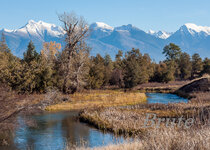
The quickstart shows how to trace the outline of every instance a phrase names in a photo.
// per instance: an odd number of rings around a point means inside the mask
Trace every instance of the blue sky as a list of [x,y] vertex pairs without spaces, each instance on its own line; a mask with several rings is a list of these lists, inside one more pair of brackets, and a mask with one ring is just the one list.
[[210,0],[142,0],[76,0],[0,0],[0,28],[15,29],[20,27],[24,25],[28,20],[32,19],[36,21],[42,20],[43,21],[60,25],[58,18],[56,13],[63,13],[64,11],[69,12],[73,11],[79,15],[84,16],[89,23],[99,21],[104,22],[112,26],[117,26],[129,24],[132,24],[139,28],[147,31],[148,29],[159,30],[173,31],[177,30],[180,26],[186,23],[194,23],[198,25],[210,26]]

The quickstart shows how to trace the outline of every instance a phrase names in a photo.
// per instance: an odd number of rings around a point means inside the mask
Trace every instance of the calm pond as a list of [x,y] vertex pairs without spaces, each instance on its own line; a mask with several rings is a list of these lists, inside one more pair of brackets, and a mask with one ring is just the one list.
[[[47,113],[40,115],[27,116],[23,117],[24,116],[18,116],[18,120],[20,127],[16,129],[14,139],[14,145],[15,145],[12,149],[17,149],[24,150],[28,149],[39,150],[58,150],[65,149],[66,143],[70,143],[70,145],[75,145],[80,146],[85,144],[86,146],[93,147],[125,142],[126,139],[122,136],[118,136],[117,139],[113,134],[109,132],[105,133],[90,126],[85,123],[80,123],[76,118],[79,112],[60,112],[58,113]],[[163,103],[165,104],[173,102],[173,103],[184,102],[186,103],[188,100],[173,94],[151,93],[147,93],[148,99],[148,103]],[[7,147],[6,149],[11,149],[11,147],[9,148]]]

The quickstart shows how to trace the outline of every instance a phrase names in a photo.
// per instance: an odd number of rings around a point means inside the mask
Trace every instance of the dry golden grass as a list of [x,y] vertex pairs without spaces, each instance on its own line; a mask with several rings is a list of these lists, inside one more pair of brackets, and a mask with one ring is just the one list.
[[[147,136],[140,140],[137,139],[132,142],[125,143],[121,144],[104,146],[100,147],[92,148],[78,147],[74,149],[77,150],[209,150],[210,146],[210,128],[206,126],[206,128],[199,129],[183,130],[179,130],[172,128],[166,128],[150,130],[152,131]],[[66,150],[69,150],[68,146],[67,146]]]
[[88,110],[86,109],[81,112],[79,116],[81,120],[82,121],[87,122],[100,129],[104,130],[108,130],[113,132],[116,134],[122,134],[136,135],[143,134],[145,130],[142,128],[144,124],[144,120],[146,116],[132,111],[116,108],[111,107],[107,108],[89,109]]
[[180,118],[182,115],[184,119],[190,118],[194,118],[196,121],[195,125],[198,126],[202,124],[208,124],[210,120],[210,99],[208,99],[210,96],[210,92],[202,94],[196,94],[197,98],[193,99],[191,102],[187,103],[170,104],[166,105],[162,104],[140,104],[132,106],[127,106],[120,108],[113,107],[109,108],[100,108],[86,109],[81,112],[80,115],[81,120],[89,123],[100,129],[112,131],[116,133],[135,134],[139,134],[146,133],[148,130],[142,129],[145,117],[146,117],[146,113],[154,113],[160,118]]
[[53,105],[47,107],[46,110],[51,111],[71,110],[80,110],[86,108],[90,108],[104,106],[102,107],[116,106],[133,105],[146,102],[146,96],[144,93],[134,92],[126,92],[114,90],[90,90],[92,91],[88,91],[80,93],[76,93],[72,95],[69,95],[69,97],[70,101],[57,104]]
[[[185,104],[180,103],[176,104],[171,104],[167,105],[161,104],[142,104],[134,106],[130,106],[121,108],[99,108],[95,109],[83,110],[80,115],[83,119],[87,119],[86,121],[91,123],[97,127],[103,129],[108,130],[119,133],[119,131],[127,133],[135,134],[137,133],[136,139],[132,142],[114,145],[111,145],[93,148],[93,150],[120,150],[124,149],[129,150],[148,150],[146,149],[155,150],[209,150],[210,144],[210,130],[209,126],[210,122],[210,91],[205,93],[193,93],[197,97],[192,99],[189,103]],[[182,116],[191,118],[192,116],[195,120],[195,124],[189,129],[181,128],[172,128],[161,125],[160,128],[147,128],[147,130],[142,130],[143,122],[146,112],[156,113],[158,117],[170,117],[168,118],[178,117]],[[81,150],[91,150],[91,148],[81,147],[77,147],[74,149]]]

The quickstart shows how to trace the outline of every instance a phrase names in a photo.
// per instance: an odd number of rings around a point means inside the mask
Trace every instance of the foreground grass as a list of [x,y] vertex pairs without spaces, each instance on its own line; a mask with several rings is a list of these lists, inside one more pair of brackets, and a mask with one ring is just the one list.
[[[209,150],[210,144],[210,130],[209,126],[204,128],[200,129],[182,130],[183,129],[179,130],[172,128],[167,128],[157,129],[151,130],[149,134],[147,136],[140,140],[137,139],[132,142],[124,143],[123,144],[111,145],[100,147],[92,148],[92,150]],[[74,148],[77,150],[91,150],[91,148],[79,147]],[[71,149],[67,145],[67,150]]]
[[56,111],[75,110],[80,110],[86,108],[91,108],[103,106],[103,107],[116,106],[133,105],[146,102],[146,96],[144,93],[134,92],[127,92],[112,90],[90,90],[92,91],[88,91],[79,93],[77,93],[68,96],[68,99],[70,99],[70,101],[64,102],[46,107],[46,110],[51,111]]

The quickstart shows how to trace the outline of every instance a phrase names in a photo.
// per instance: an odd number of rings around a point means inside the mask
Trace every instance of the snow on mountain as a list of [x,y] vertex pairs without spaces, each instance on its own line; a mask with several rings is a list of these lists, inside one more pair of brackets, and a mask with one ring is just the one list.
[[151,35],[155,35],[154,36],[162,39],[166,39],[172,35],[172,33],[171,32],[161,31],[155,32],[157,31],[149,30],[147,33]]
[[0,33],[2,32],[5,34],[7,43],[9,47],[15,55],[21,57],[23,56],[23,52],[25,51],[30,40],[32,40],[34,43],[38,52],[41,50],[43,42],[55,41],[58,42],[62,43],[61,39],[62,39],[65,33],[62,28],[53,24],[46,23],[42,21],[35,22],[34,20],[29,20],[27,24],[24,26],[18,29],[14,30],[10,30],[4,29],[0,31]]
[[33,20],[29,20],[27,24],[19,29],[13,31],[16,33],[20,33],[33,35],[44,37],[44,36],[47,32],[47,34],[55,37],[58,37],[64,34],[64,32],[62,28],[57,26],[53,24],[46,23],[42,21],[36,22]]
[[203,58],[206,57],[210,57],[210,53],[209,49],[210,45],[210,36],[209,32],[210,27],[201,26],[197,26],[197,25],[191,23],[187,23],[179,28],[179,30],[178,30],[167,39],[166,38],[167,42],[172,42],[178,45],[186,52],[190,54],[197,53],[199,53]]
[[95,38],[97,39],[102,38],[111,34],[111,33],[114,29],[114,28],[102,22],[94,22],[96,23],[92,23],[89,27],[91,31],[91,38]]
[[[139,48],[142,53],[148,53],[154,61],[159,61],[164,59],[162,52],[163,47],[171,42],[172,42],[180,46],[184,52],[191,54],[191,55],[196,52],[200,54],[202,58],[206,57],[210,57],[210,53],[209,49],[210,45],[210,27],[197,26],[196,24],[188,23],[180,27],[176,32],[172,33],[161,31],[156,32],[151,30],[146,32],[130,24],[117,27],[112,27],[102,22],[95,22],[89,26],[91,31],[90,37],[87,39],[87,43],[92,49],[90,54],[95,56],[98,52],[103,56],[106,54],[110,54],[113,60],[119,49],[125,52],[134,48]],[[54,41],[60,43],[64,46],[63,40],[65,33],[61,27],[41,21],[35,22],[37,21],[30,20],[26,25],[16,30],[12,30],[4,29],[0,30],[0,37],[2,32],[6,35],[6,41],[9,47],[12,51],[14,55],[21,57],[23,56],[23,52],[26,51],[29,41],[32,40],[35,45],[38,52],[42,49],[43,42]]]
[[105,33],[108,29],[110,31],[111,29],[111,32],[114,28],[102,22],[96,22],[90,25],[92,26],[89,26],[95,30],[100,29],[101,29],[105,31]]
[[[159,50],[160,48],[161,50],[164,44],[164,43],[162,39],[154,37],[155,36],[150,35],[136,27],[130,24],[126,25],[124,25],[119,27],[115,27],[113,31],[109,33],[109,35],[103,37],[98,39],[101,43],[102,42],[107,45],[111,45],[114,46],[115,51],[112,52],[112,58],[115,58],[115,54],[119,51],[117,50],[121,50],[125,52],[132,49],[133,48],[139,48],[142,53],[149,53],[152,58],[155,58],[158,54],[159,56],[159,57],[155,59],[158,60],[163,59],[163,56]],[[106,54],[106,51],[103,51],[102,55]]]
[[188,30],[191,34],[193,34],[203,32],[207,34],[205,35],[210,35],[210,27],[204,26],[198,26],[192,23],[187,23],[184,25]]
[[118,30],[124,31],[137,30],[141,30],[131,24],[127,24],[129,25],[123,25],[119,27],[115,27],[114,29],[120,31]]

